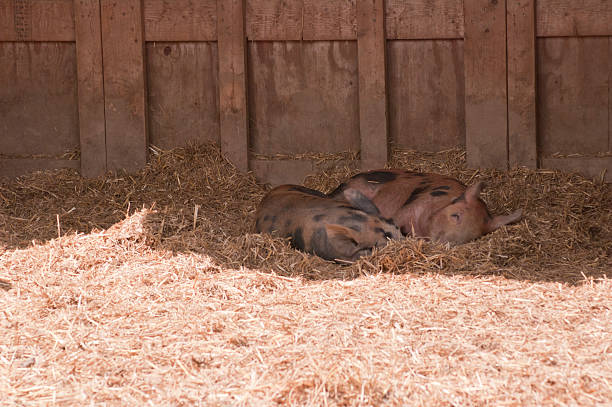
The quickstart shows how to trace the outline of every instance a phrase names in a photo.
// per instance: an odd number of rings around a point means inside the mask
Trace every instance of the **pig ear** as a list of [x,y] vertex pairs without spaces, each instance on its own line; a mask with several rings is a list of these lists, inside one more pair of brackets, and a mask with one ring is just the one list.
[[327,233],[328,239],[333,240],[341,241],[347,243],[351,243],[357,246],[357,240],[355,235],[355,231],[349,228],[336,224],[326,224],[325,227]]
[[522,213],[520,209],[508,215],[495,216],[489,223],[489,232],[493,231],[504,225],[511,224],[521,219]]
[[332,224],[325,225],[327,236],[331,246],[335,248],[340,253],[342,253],[346,256],[351,257],[358,249],[359,245],[353,230],[340,225]]
[[378,209],[371,200],[367,198],[364,194],[359,191],[355,189],[349,188],[343,192],[345,199],[352,205],[356,208],[365,212],[372,215],[378,215],[380,214]]
[[329,244],[333,249],[338,257],[339,258],[351,259],[359,250],[359,244],[357,240],[356,232],[343,226],[335,224],[327,224],[325,227]]
[[475,184],[467,188],[464,194],[467,200],[473,200],[479,197],[479,196],[481,192],[484,187],[484,182],[480,181]]

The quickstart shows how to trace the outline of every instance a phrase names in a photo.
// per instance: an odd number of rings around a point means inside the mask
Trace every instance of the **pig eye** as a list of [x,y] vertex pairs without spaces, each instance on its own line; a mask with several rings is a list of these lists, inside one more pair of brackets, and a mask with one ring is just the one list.
[[461,216],[457,213],[453,213],[452,215],[451,213],[451,217],[456,220],[458,221],[460,217]]

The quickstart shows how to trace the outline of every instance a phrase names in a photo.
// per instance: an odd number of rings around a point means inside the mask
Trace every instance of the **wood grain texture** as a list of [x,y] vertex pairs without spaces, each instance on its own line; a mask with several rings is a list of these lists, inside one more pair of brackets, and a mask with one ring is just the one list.
[[78,169],[80,164],[79,160],[50,159],[48,158],[18,158],[12,159],[0,158],[0,178],[12,178],[27,174],[36,171],[40,171],[67,168]]
[[14,4],[13,0],[0,0],[0,41],[17,41],[19,37],[26,35],[17,33],[15,23],[15,15]]
[[508,162],[507,139],[507,93],[506,62],[506,0],[474,0],[464,2],[465,28],[464,58],[465,74],[466,146],[468,167],[488,167],[506,169]]
[[333,1],[325,0],[304,0],[304,17],[303,40],[355,40],[357,36],[356,9],[356,0],[337,0]]
[[359,87],[359,111],[361,151],[361,162],[364,170],[382,167],[387,163],[388,155],[388,139],[386,80],[386,44],[385,40],[383,0],[357,0],[358,52]]
[[74,24],[73,0],[0,0],[0,41],[43,41],[47,42],[58,41],[75,41]]
[[577,172],[588,178],[599,179],[603,173],[605,182],[612,182],[612,157],[606,156],[608,157],[580,157],[558,158],[541,158],[541,168],[548,169],[556,169],[567,172]]
[[104,76],[107,164],[107,170],[124,169],[128,171],[136,171],[146,165],[147,153],[146,92],[144,69],[144,51],[141,0],[124,0],[120,2],[111,0],[101,0],[102,32],[102,39],[104,63]]
[[508,69],[508,147],[509,163],[511,167],[523,166],[535,169],[537,165],[536,116],[536,69],[534,0],[517,0],[508,2],[507,7],[507,47]]
[[103,174],[106,170],[106,145],[105,112],[102,56],[102,47],[100,9],[100,0],[75,0],[75,21],[78,91],[79,123],[79,131],[81,158],[81,174],[86,177],[93,177]]
[[313,162],[306,160],[252,160],[250,164],[256,179],[260,182],[269,184],[274,187],[283,184],[302,184],[306,176],[314,172]]
[[392,143],[397,147],[427,151],[437,151],[465,145],[465,97],[463,63],[463,40],[408,41],[396,40],[388,42],[389,131]]
[[145,0],[143,4],[145,27],[145,41],[217,41],[217,0]]
[[575,153],[590,154],[607,151],[609,147],[609,81],[612,68],[612,57],[610,53],[609,39],[604,37],[594,38],[573,37],[575,38],[538,38],[538,134],[539,150],[545,155],[554,153],[571,154]]
[[354,41],[332,42],[249,42],[249,91],[251,148],[257,153],[263,154],[320,152],[357,151],[359,147],[357,48]]
[[401,0],[385,0],[385,14],[386,38],[391,39],[451,39],[464,38],[463,0],[415,0],[411,1]]
[[612,3],[608,0],[537,0],[536,5],[537,27],[537,35],[541,37],[570,36],[612,36]]
[[0,150],[1,154],[26,156],[39,154],[57,156],[69,151],[77,150],[79,145],[78,130],[77,85],[75,45],[70,43],[16,43],[0,43]]
[[245,23],[245,7],[244,0],[218,0],[218,31],[219,89],[220,131],[221,151],[240,171],[248,171],[248,125],[247,88],[246,79],[247,75],[246,58]]
[[273,187],[283,184],[303,184],[308,176],[323,171],[333,170],[334,168],[347,166],[354,167],[354,163],[346,160],[334,160],[321,162],[317,162],[309,160],[261,160],[253,159],[250,164],[253,172],[256,178],[259,182],[269,184]]
[[147,44],[148,111],[150,143],[163,149],[182,147],[190,143],[219,142],[219,104],[217,44],[210,42],[186,43],[172,43],[156,42]]
[[303,24],[303,13],[304,5],[303,0],[246,0],[246,31],[248,40],[283,41],[298,40],[302,40]]

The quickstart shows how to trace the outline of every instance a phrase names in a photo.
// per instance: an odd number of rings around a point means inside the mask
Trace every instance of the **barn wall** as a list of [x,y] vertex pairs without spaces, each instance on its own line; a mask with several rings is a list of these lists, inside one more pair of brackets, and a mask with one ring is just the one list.
[[402,148],[429,151],[436,151],[465,145],[465,93],[463,55],[463,40],[391,40],[387,41],[388,59],[388,69],[390,141],[397,147]]
[[506,168],[518,165],[575,169],[593,177],[606,168],[608,181],[612,178],[612,4],[603,1],[541,0],[510,1],[462,0],[173,0],[0,0],[0,175],[16,175],[34,169],[75,167],[88,176],[119,168],[137,169],[145,163],[149,143],[165,149],[203,141],[216,141],[239,168],[253,170],[260,179],[275,182],[300,182],[322,153],[343,157],[359,151],[366,167],[384,165],[388,146],[432,151],[459,146],[467,147],[469,165]]

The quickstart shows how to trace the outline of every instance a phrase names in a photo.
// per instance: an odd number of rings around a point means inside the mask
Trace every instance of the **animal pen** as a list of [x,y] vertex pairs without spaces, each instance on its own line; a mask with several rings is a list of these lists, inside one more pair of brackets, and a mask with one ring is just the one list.
[[[362,406],[609,405],[612,401],[612,152],[612,2],[603,0],[0,0],[0,405],[305,405]],[[359,170],[386,166],[443,174],[469,184],[485,180],[484,200],[495,215],[523,209],[522,221],[455,247],[417,238],[396,241],[351,264],[340,265],[292,249],[286,240],[253,232],[255,209],[271,185],[295,182],[327,193]]]
[[612,6],[606,1],[541,0],[537,1],[459,0],[412,1],[300,0],[199,1],[125,0],[4,0],[0,2],[0,100],[0,175],[15,175],[31,170],[63,167],[80,168],[83,175],[92,176],[123,168],[134,171],[146,165],[149,144],[165,149],[184,146],[187,142],[216,142],[240,170],[252,169],[259,179],[276,183],[300,180],[313,169],[311,154],[338,154],[358,151],[365,168],[381,167],[387,162],[389,146],[433,152],[465,145],[469,166],[503,168],[520,166],[576,170],[593,177],[606,170],[606,180],[611,180],[612,88]]

